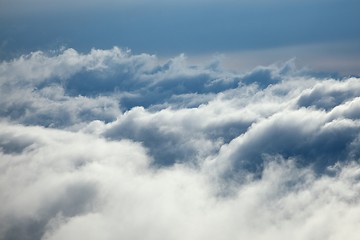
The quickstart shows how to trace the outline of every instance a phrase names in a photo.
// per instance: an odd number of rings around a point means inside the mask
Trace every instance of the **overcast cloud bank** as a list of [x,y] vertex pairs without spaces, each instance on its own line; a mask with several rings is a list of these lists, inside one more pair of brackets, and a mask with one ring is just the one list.
[[80,53],[71,48],[52,52],[35,52],[0,64],[0,160],[0,201],[0,237],[6,239],[240,239],[355,239],[359,236],[360,212],[359,156],[360,132],[360,80],[355,77],[340,78],[320,77],[308,71],[297,69],[293,61],[258,67],[247,73],[230,72],[222,68],[221,61],[214,59],[202,65],[190,65],[183,54],[162,62],[157,56],[146,54],[134,55],[130,51],[116,48],[106,50],[93,49],[90,53]]

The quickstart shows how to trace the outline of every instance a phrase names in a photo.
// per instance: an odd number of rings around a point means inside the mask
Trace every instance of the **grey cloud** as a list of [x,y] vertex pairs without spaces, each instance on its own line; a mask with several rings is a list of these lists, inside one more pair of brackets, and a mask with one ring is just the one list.
[[261,67],[257,67],[253,70],[242,77],[242,83],[248,84],[252,84],[254,83],[258,85],[261,89],[266,89],[269,85],[278,83],[283,80],[283,78],[287,76],[288,75],[294,75],[297,71],[295,65],[295,59],[292,59],[280,65],[271,65],[266,67],[262,66]]
[[1,129],[3,130],[0,134],[0,151],[6,154],[19,154],[21,153],[27,148],[34,144],[34,139],[23,136],[21,134],[17,136],[12,136],[11,133],[7,132],[6,129]]
[[321,109],[329,110],[339,105],[344,102],[360,95],[360,87],[358,79],[354,78],[350,78],[350,79],[342,81],[336,81],[330,80],[320,83],[310,90],[301,95],[298,102],[299,106],[308,107],[312,106]]
[[26,124],[40,125],[54,127],[64,127],[79,124],[93,120],[101,120],[107,122],[115,120],[120,111],[118,107],[118,103],[115,99],[104,96],[89,98],[81,96],[70,97],[65,94],[63,88],[59,86],[50,86],[39,90],[23,89],[13,89],[10,91],[0,90],[2,94],[0,115],[4,118]]
[[354,144],[360,136],[359,122],[348,119],[338,119],[330,121],[326,121],[326,115],[321,112],[297,111],[295,112],[284,112],[273,116],[268,119],[255,124],[244,134],[235,139],[227,145],[223,146],[216,160],[221,165],[223,161],[231,165],[226,166],[225,174],[236,174],[240,171],[261,172],[264,165],[264,158],[267,154],[274,155],[279,154],[286,158],[296,158],[298,163],[303,166],[312,166],[318,173],[322,174],[329,167],[339,162],[356,161],[359,159],[359,155],[354,153],[352,148],[356,148]]
[[42,202],[44,205],[40,208],[37,216],[35,215],[29,217],[19,216],[8,216],[2,220],[6,220],[9,227],[5,229],[2,235],[5,239],[41,239],[46,231],[46,227],[49,223],[50,220],[60,215],[65,218],[69,218],[86,213],[92,210],[93,201],[97,194],[93,184],[87,183],[82,183],[80,180],[72,185],[67,186],[65,191],[59,193],[57,199],[50,203]]
[[195,124],[196,116],[191,115],[201,115],[193,110],[179,110],[179,112],[170,110],[163,110],[158,113],[151,113],[142,108],[134,108],[125,114],[115,122],[109,124],[103,135],[108,138],[113,139],[131,139],[135,141],[143,143],[145,147],[149,148],[149,153],[154,157],[155,163],[161,166],[167,165],[171,165],[177,162],[184,162],[196,164],[198,157],[213,151],[213,148],[217,145],[210,139],[206,139],[203,133],[197,129],[202,123]]
[[149,106],[155,104],[160,104],[176,95],[217,93],[230,88],[236,88],[240,78],[233,74],[218,70],[216,66],[192,66],[186,63],[185,57],[181,55],[163,63],[154,56],[146,54],[132,55],[129,51],[125,51],[115,48],[108,50],[93,50],[87,54],[82,54],[72,49],[67,49],[59,52],[52,56],[43,52],[35,52],[9,62],[3,62],[0,69],[2,74],[0,81],[3,90],[10,91],[16,88],[25,88],[39,90],[50,85],[58,85],[64,88],[64,93],[71,96],[79,95],[93,97],[102,94],[108,94],[119,93],[123,107],[127,109],[138,105]]
[[358,103],[360,100],[359,96],[348,101],[343,104],[332,109],[332,110],[330,113],[330,119],[342,117],[349,118],[355,120],[360,118],[360,114],[359,103]]

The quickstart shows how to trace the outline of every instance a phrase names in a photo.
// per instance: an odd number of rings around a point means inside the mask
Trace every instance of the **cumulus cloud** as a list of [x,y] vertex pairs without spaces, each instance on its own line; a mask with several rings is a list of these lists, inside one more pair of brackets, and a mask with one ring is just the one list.
[[189,239],[215,239],[226,236],[226,238],[287,239],[291,237],[298,239],[317,237],[323,239],[356,239],[358,233],[359,211],[359,168],[358,164],[337,165],[329,170],[334,174],[317,177],[309,168],[297,168],[292,160],[287,161],[277,158],[268,159],[261,178],[232,186],[231,195],[223,196],[219,195],[222,184],[205,171],[178,165],[163,169],[155,169],[148,166],[150,160],[144,148],[137,144],[128,141],[112,142],[89,135],[41,128],[16,125],[2,124],[2,132],[15,144],[20,138],[31,140],[31,144],[16,152],[1,154],[1,197],[2,201],[1,216],[1,234],[6,239],[74,239],[83,238],[96,239],[100,238],[111,239],[123,238],[140,239],[146,238]]
[[268,66],[260,66],[247,73],[226,71],[217,60],[202,64],[190,64],[183,54],[165,61],[148,54],[135,54],[115,47],[108,50],[93,49],[87,54],[71,49],[49,52],[35,52],[0,64],[0,173],[0,238],[9,239],[210,239],[290,239],[357,239],[360,217],[359,192],[360,90],[359,79],[355,77],[338,79],[322,78],[295,67],[293,60]]

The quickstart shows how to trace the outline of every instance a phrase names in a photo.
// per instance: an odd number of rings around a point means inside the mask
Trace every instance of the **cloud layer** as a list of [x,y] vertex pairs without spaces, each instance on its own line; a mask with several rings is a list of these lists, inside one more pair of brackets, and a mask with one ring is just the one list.
[[201,65],[189,64],[184,54],[164,61],[150,54],[135,54],[117,47],[107,50],[94,49],[88,53],[80,53],[73,49],[48,52],[35,52],[0,64],[0,160],[0,201],[0,237],[6,239],[240,239],[355,239],[359,234],[360,212],[359,197],[360,85],[359,77],[340,78],[320,77],[310,72],[296,68],[293,61],[258,67],[247,73],[230,72],[222,68],[221,61],[215,59]]

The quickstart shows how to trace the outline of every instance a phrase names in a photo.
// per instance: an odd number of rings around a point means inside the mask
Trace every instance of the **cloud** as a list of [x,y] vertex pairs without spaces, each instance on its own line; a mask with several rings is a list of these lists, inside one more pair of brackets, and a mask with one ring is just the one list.
[[224,186],[205,171],[181,165],[163,169],[154,169],[148,166],[150,160],[146,155],[146,151],[140,145],[127,141],[108,141],[89,135],[49,129],[16,125],[1,124],[2,131],[7,133],[6,138],[16,142],[21,138],[32,139],[32,144],[24,148],[22,152],[1,154],[1,193],[2,205],[0,217],[2,222],[0,234],[5,238],[18,239],[33,239],[38,238],[49,239],[102,238],[111,239],[122,238],[141,239],[145,236],[151,239],[161,238],[176,239],[217,239],[222,236],[229,238],[284,239],[291,237],[299,239],[312,237],[342,239],[340,238],[356,239],[358,232],[359,210],[359,166],[355,163],[334,166],[331,170],[333,174],[317,177],[309,168],[297,168],[292,160],[287,161],[277,158],[271,158],[264,168],[261,179],[249,179],[245,183],[232,185],[232,194],[226,196],[218,195]]
[[[218,158],[217,153],[238,144],[240,155],[232,153],[234,161],[248,163],[252,166],[261,165],[262,154],[279,154],[289,157],[305,158],[304,163],[322,161],[330,156],[329,163],[333,164],[343,158],[347,158],[348,146],[357,138],[357,98],[360,90],[357,78],[339,79],[319,79],[309,76],[307,72],[296,69],[293,61],[264,67],[258,67],[248,73],[243,74],[225,71],[217,61],[202,65],[188,65],[184,54],[166,61],[160,61],[156,56],[145,54],[135,55],[115,47],[109,50],[93,50],[86,54],[79,53],[73,49],[65,49],[51,55],[41,52],[36,52],[1,64],[2,116],[10,121],[26,124],[38,125],[94,132],[109,139],[130,139],[142,143],[155,158],[155,162],[170,164],[187,161],[197,162],[201,159]],[[342,143],[326,141],[325,145],[321,144],[328,131],[332,132],[330,125],[336,127]],[[324,148],[321,152],[307,150],[313,146]],[[335,144],[339,151],[333,152]],[[272,138],[277,138],[277,142],[271,142]],[[256,153],[260,147],[260,153]]]
[[348,100],[356,97],[360,95],[360,91],[358,79],[354,78],[351,78],[347,81],[343,82],[330,80],[316,85],[310,90],[302,94],[298,102],[299,106],[310,107],[308,106],[313,106],[317,108],[328,110],[333,108]]
[[231,165],[226,167],[236,174],[238,170],[243,171],[244,169],[252,171],[261,171],[264,163],[264,156],[267,154],[274,155],[279,154],[286,158],[296,158],[299,165],[312,166],[321,173],[329,167],[339,162],[345,162],[360,159],[354,148],[354,143],[358,141],[359,135],[359,120],[339,119],[328,121],[325,120],[326,116],[323,112],[311,112],[303,110],[298,111],[292,111],[276,114],[268,119],[252,125],[250,129],[244,134],[238,137],[228,144],[223,146],[215,160],[218,164],[224,162]]
[[290,239],[357,239],[360,212],[359,197],[360,85],[357,77],[325,78],[296,67],[293,61],[257,67],[247,73],[231,72],[223,68],[220,60],[191,65],[184,54],[164,61],[154,55],[133,53],[115,47],[108,50],[93,49],[88,53],[81,53],[73,49],[64,49],[52,52],[35,52],[0,64],[0,201],[0,239],[100,239],[181,239]]
[[[26,127],[15,125],[1,124],[1,140],[2,144],[1,165],[1,184],[3,205],[1,209],[2,226],[0,231],[2,238],[21,239],[27,238],[32,239],[40,238],[44,232],[45,225],[52,218],[59,214],[65,217],[71,217],[90,211],[99,193],[96,181],[92,176],[91,168],[101,168],[100,160],[112,162],[107,166],[120,164],[124,172],[127,166],[131,169],[132,165],[145,166],[148,160],[144,153],[145,151],[137,145],[127,141],[116,143],[107,143],[103,140],[84,135],[53,130],[48,130],[37,127]],[[87,169],[85,174],[80,173]],[[130,157],[128,151],[132,152]]]

